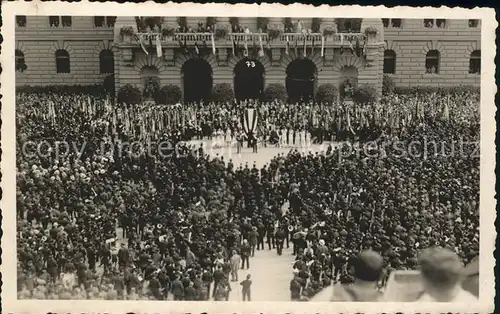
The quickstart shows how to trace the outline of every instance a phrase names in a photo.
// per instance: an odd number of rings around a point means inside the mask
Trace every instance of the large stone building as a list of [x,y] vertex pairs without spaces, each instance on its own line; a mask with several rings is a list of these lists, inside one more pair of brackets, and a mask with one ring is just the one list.
[[[230,83],[239,97],[251,97],[261,93],[267,84],[278,83],[286,85],[289,92],[299,95],[311,94],[320,84],[333,83],[343,90],[347,79],[354,85],[371,84],[381,91],[384,72],[392,77],[397,86],[427,86],[480,85],[480,20],[404,19],[350,19],[332,18],[328,19],[294,18],[228,18],[175,17],[153,18],[72,16],[16,16],[16,85],[56,85],[71,84],[88,85],[102,83],[107,76],[114,73],[115,87],[132,84],[142,88],[153,79],[161,86],[171,84],[180,86],[186,100],[204,97],[216,83]],[[199,23],[203,24],[216,21],[216,28],[225,28],[228,32],[198,32]],[[270,29],[286,27],[288,32],[277,32],[278,36],[269,40],[269,32],[258,31],[264,24]],[[169,30],[180,24],[188,30],[162,33],[159,29]],[[133,40],[122,32],[126,27],[133,28]],[[244,32],[231,32],[238,24]],[[153,22],[159,26],[151,25],[144,30],[144,26]],[[291,19],[296,27],[288,27]]]

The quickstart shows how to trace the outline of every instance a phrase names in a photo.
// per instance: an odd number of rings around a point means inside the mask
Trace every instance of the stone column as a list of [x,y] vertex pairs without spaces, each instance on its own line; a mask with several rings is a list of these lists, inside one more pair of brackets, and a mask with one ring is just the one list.
[[365,35],[365,30],[370,27],[377,29],[377,34],[373,36],[368,36],[366,49],[367,48],[365,65],[365,69],[359,77],[359,84],[367,84],[374,85],[376,88],[378,93],[381,94],[382,89],[383,69],[383,56],[384,52],[383,48],[384,44],[384,31],[383,24],[381,19],[363,19],[361,26],[361,33]]
[[114,29],[114,41],[115,43],[119,43],[121,42],[120,29],[126,26],[130,26],[134,29],[134,33],[138,31],[137,26],[135,19],[135,17],[131,16],[118,16],[115,22]]
[[120,83],[121,69],[126,66],[133,66],[133,58],[132,49],[128,48],[121,48],[119,45],[122,41],[120,31],[122,27],[131,27],[134,29],[134,33],[138,31],[136,22],[134,16],[118,16],[115,22],[114,29],[114,43],[118,45],[113,50],[115,55],[114,59],[115,67],[115,89],[116,93],[123,84]]

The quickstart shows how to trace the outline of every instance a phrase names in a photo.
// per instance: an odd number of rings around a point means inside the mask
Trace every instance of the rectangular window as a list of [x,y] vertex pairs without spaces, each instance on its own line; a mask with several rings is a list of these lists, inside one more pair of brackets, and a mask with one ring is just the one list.
[[97,27],[104,27],[105,21],[105,20],[104,16],[95,16],[94,19],[94,26]]
[[64,27],[71,27],[72,25],[72,20],[71,16],[62,16],[61,19],[63,28]]
[[117,17],[115,16],[107,16],[106,19],[106,25],[109,27],[114,27],[116,20]]
[[470,19],[469,18],[468,23],[469,28],[475,28],[479,27],[479,20],[477,19]]
[[394,28],[400,28],[402,24],[402,19],[391,19],[391,26]]
[[424,26],[427,28],[433,28],[434,26],[434,20],[432,19],[424,19]]
[[446,20],[444,19],[437,19],[436,22],[436,26],[439,28],[445,28],[446,26]]
[[383,25],[384,28],[388,28],[389,26],[389,20],[391,19],[384,18],[382,19]]
[[49,23],[50,27],[59,27],[60,23],[60,17],[58,16],[49,16]]
[[26,27],[26,16],[16,16],[16,25],[19,27]]

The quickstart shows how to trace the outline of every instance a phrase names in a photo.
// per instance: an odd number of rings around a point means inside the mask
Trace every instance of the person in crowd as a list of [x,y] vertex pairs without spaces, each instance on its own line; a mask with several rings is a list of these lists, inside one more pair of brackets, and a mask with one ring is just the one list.
[[[241,257],[237,252],[236,250],[233,250],[231,260],[230,259],[231,267],[231,281],[236,282],[234,281],[238,281],[238,272],[242,261]],[[243,263],[242,265],[244,265],[244,260]]]
[[294,270],[294,275],[290,283],[291,301],[299,301],[301,298],[301,292],[302,288],[301,279],[298,275],[298,270],[296,273]]
[[450,302],[471,303],[478,302],[478,298],[468,291],[462,289],[462,283],[464,279],[464,267],[462,262],[457,254],[449,249],[438,247],[433,247],[427,249],[420,253],[418,260],[420,267],[420,271],[425,292],[416,302]]
[[246,279],[239,284],[242,286],[242,295],[243,301],[251,301],[251,287],[252,283],[251,276],[250,274],[247,274]]
[[251,253],[251,247],[247,239],[244,239],[242,244],[241,247],[241,258],[242,264],[241,269],[245,269],[245,263],[246,265],[246,269],[249,269],[249,261]]
[[[132,107],[112,105],[112,101],[101,96],[48,93],[17,93],[16,98],[18,148],[26,141],[55,143],[62,140],[76,144],[86,143],[81,152],[51,150],[43,155],[17,153],[16,164],[18,225],[19,297],[102,299],[184,298],[191,281],[199,299],[209,298],[225,278],[232,250],[240,250],[240,238],[250,239],[251,225],[257,227],[257,249],[264,248],[266,233],[269,249],[276,247],[273,222],[281,215],[282,204],[290,204],[287,215],[295,227],[292,233],[298,274],[302,281],[300,295],[311,299],[335,280],[345,284],[356,280],[348,267],[362,248],[370,248],[382,254],[387,271],[418,268],[417,250],[438,245],[452,249],[465,264],[479,253],[479,161],[466,146],[461,158],[433,156],[424,159],[395,150],[393,143],[432,142],[456,143],[460,138],[467,142],[479,141],[479,95],[473,92],[385,95],[378,104],[345,107],[341,102],[330,104],[289,104],[279,101],[264,103],[270,125],[288,130],[289,144],[299,126],[312,134],[321,126],[326,138],[333,136],[345,145],[330,146],[326,152],[300,152],[295,149],[273,158],[265,169],[233,165],[228,159],[208,154],[200,144],[191,145],[189,127],[181,122],[193,120],[193,130],[200,129],[204,139],[213,136],[216,130],[226,129],[226,121],[233,121],[234,130],[241,130],[237,123],[246,103],[196,103],[161,106],[141,104]],[[176,144],[159,155],[135,154],[125,148],[121,154],[102,143],[134,141],[145,142],[149,139],[153,146],[166,141]],[[383,148],[384,158],[370,158],[363,149],[353,152],[353,141],[362,147],[368,140]],[[319,116],[320,123],[302,117]],[[60,294],[50,289],[61,284]]]

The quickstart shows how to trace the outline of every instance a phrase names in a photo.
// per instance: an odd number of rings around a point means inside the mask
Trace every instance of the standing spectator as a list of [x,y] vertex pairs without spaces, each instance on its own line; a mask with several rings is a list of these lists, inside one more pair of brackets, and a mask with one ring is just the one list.
[[255,251],[256,246],[258,242],[259,234],[257,231],[257,227],[256,226],[252,226],[252,228],[248,235],[248,240],[249,244],[251,247],[251,256],[254,257]]
[[239,284],[242,286],[242,293],[243,301],[251,301],[251,283],[252,285],[251,275],[249,274],[247,274],[246,279]]
[[238,281],[238,273],[240,266],[240,264],[242,260],[240,256],[235,249],[234,251],[233,249],[232,256],[230,261],[231,267],[231,281],[236,282],[234,281]]
[[251,254],[251,248],[248,242],[248,240],[244,239],[241,248],[241,253],[242,265],[241,269],[245,269],[245,261],[246,263],[246,269],[249,269],[249,258]]

